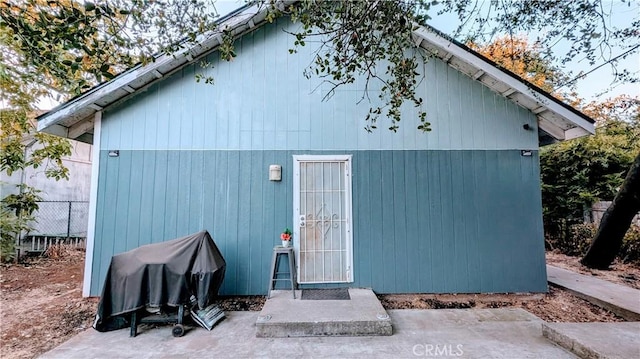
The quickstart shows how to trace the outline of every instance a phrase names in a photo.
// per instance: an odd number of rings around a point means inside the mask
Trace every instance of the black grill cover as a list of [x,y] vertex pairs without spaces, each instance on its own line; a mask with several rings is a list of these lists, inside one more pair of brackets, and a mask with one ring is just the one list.
[[195,296],[200,309],[207,307],[215,298],[224,278],[226,263],[207,230],[187,236],[160,243],[146,245],[124,253],[113,256],[105,281],[94,324],[94,328],[100,331],[119,329],[127,326],[128,314],[147,306],[176,306],[189,303],[191,295]]

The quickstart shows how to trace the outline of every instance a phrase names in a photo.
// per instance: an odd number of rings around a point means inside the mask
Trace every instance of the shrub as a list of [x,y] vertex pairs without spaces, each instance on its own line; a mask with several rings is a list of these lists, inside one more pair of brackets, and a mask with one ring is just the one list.
[[570,226],[567,234],[556,237],[549,241],[552,248],[558,250],[562,253],[571,256],[582,256],[586,253],[597,231],[597,226],[590,223],[586,223],[584,224],[575,224]]
[[625,235],[619,256],[621,260],[625,263],[630,263],[640,265],[640,226],[632,224],[631,226]]

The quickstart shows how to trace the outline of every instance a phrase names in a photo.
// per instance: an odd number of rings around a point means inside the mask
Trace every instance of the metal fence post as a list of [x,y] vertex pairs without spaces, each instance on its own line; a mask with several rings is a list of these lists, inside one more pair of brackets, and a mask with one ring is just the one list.
[[71,221],[72,207],[72,203],[73,202],[69,201],[68,205],[68,209],[67,228],[67,241],[70,237]]

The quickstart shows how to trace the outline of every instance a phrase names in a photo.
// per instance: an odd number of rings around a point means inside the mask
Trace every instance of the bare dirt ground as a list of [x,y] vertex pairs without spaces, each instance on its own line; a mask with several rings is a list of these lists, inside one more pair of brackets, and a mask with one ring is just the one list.
[[546,252],[546,260],[548,264],[583,274],[587,275],[596,276],[601,279],[631,287],[636,289],[640,289],[640,268],[629,264],[625,264],[618,261],[613,263],[610,270],[597,270],[588,268],[579,263],[580,257],[575,257],[567,256],[563,254],[555,252]]
[[79,250],[70,250],[62,257],[57,259],[37,258],[15,265],[1,265],[0,270],[0,358],[31,358],[57,346],[72,336],[89,327],[95,312],[97,299],[82,299],[82,277],[84,262],[84,252]]
[[405,294],[383,295],[378,296],[385,309],[442,309],[465,308],[522,308],[548,322],[617,322],[625,320],[606,310],[574,296],[568,292],[551,286],[548,294],[447,294],[443,295],[423,294]]
[[[90,327],[97,307],[98,298],[82,298],[82,275],[84,267],[84,251],[68,248],[54,253],[54,258],[34,258],[18,264],[0,266],[0,358],[33,358],[53,348],[78,333]],[[518,307],[529,311],[546,321],[557,322],[607,322],[624,320],[611,313],[557,288],[552,288],[548,294],[521,295],[505,294],[475,295],[379,295],[386,309],[421,308],[487,308]],[[562,258],[554,254],[550,256],[550,263],[594,275],[598,275],[605,279],[637,287],[640,270],[616,265],[613,270],[595,274],[585,269],[569,267],[578,261],[570,257]],[[220,303],[224,310],[260,311],[265,300],[263,296],[222,297]]]

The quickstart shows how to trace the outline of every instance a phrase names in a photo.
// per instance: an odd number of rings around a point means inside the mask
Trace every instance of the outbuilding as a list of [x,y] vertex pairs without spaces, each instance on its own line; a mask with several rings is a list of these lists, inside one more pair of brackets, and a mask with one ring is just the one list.
[[[407,105],[398,132],[379,129],[370,134],[363,127],[369,104],[361,101],[362,83],[341,87],[330,99],[322,101],[328,88],[301,75],[314,54],[309,46],[290,56],[294,38],[281,30],[298,26],[285,18],[265,23],[265,12],[247,6],[220,21],[238,37],[235,44],[238,56],[231,62],[220,61],[216,50],[222,37],[215,33],[195,47],[131,69],[39,117],[39,130],[90,143],[94,146],[84,295],[99,295],[112,256],[148,243],[167,240],[206,229],[211,233],[228,264],[221,295],[266,295],[272,251],[285,227],[292,228],[300,287],[369,287],[379,293],[452,293],[543,292],[547,290],[542,219],[539,146],[594,133],[593,120],[463,45],[425,26],[414,31],[415,42],[434,56],[420,70],[426,77],[418,86],[433,132],[419,132],[417,110]],[[214,76],[215,85],[195,82],[198,73]],[[213,68],[200,68],[201,58],[213,63]]]

